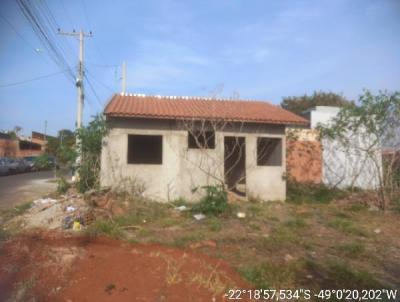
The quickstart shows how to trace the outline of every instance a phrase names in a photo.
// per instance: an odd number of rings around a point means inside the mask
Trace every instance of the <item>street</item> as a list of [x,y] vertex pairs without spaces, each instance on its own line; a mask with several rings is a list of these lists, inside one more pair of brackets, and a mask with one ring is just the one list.
[[0,177],[0,210],[7,209],[26,202],[34,200],[56,189],[56,183],[54,177],[54,171],[43,171],[39,172],[35,172]]

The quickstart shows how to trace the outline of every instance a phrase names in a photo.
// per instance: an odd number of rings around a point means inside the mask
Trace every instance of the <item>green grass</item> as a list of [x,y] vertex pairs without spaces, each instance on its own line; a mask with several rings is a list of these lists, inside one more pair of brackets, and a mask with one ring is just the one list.
[[214,217],[210,217],[207,221],[208,229],[214,232],[218,232],[222,230],[222,224],[220,218]]
[[385,286],[375,279],[372,274],[364,270],[359,270],[354,268],[347,263],[344,263],[340,261],[333,261],[328,263],[328,267],[327,270],[332,286],[339,288],[366,289],[381,288],[385,288]]
[[284,223],[286,227],[291,228],[293,228],[298,229],[303,228],[307,226],[305,219],[297,217],[289,220]]
[[118,238],[122,236],[122,233],[117,224],[113,222],[107,220],[99,219],[101,220],[97,220],[90,225],[85,229],[85,233],[91,236],[105,235]]
[[351,243],[346,243],[338,246],[338,250],[344,254],[346,256],[350,258],[358,258],[366,254],[366,250],[365,245],[359,242],[349,242]]
[[333,200],[345,197],[349,192],[335,188],[330,188],[324,185],[320,184],[302,184],[291,182],[287,182],[287,201],[291,203],[298,204],[307,203],[314,204],[327,204]]
[[343,233],[348,234],[365,237],[367,237],[367,233],[363,229],[358,226],[352,221],[348,219],[342,218],[336,218],[331,221],[330,221],[328,225],[332,228],[333,228]]
[[178,247],[183,247],[189,244],[189,243],[201,240],[205,238],[204,234],[199,232],[193,232],[193,233],[179,237],[175,239],[172,245]]
[[13,213],[16,216],[24,214],[27,211],[32,207],[32,202],[29,202],[22,204],[15,207],[14,206]]
[[283,265],[275,263],[269,262],[265,262],[259,265],[242,267],[238,269],[240,274],[256,288],[259,289],[277,289],[281,288],[287,284],[291,284],[294,280],[296,275],[296,265],[290,264]]

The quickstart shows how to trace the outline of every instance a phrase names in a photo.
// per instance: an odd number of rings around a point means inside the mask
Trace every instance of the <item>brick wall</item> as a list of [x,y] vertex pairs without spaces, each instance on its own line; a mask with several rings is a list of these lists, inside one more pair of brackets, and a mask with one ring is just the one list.
[[306,130],[302,130],[302,133],[297,138],[293,138],[289,135],[287,139],[287,148],[286,152],[287,160],[287,174],[289,179],[299,182],[306,183],[322,183],[322,169],[323,165],[322,158],[322,148],[321,144],[317,138],[317,135],[309,130],[310,132]]

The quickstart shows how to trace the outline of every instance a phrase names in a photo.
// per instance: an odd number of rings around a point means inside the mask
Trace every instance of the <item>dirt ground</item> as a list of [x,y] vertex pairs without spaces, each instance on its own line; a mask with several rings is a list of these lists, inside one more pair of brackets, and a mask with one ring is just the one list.
[[56,189],[56,182],[54,178],[54,171],[41,171],[39,172],[34,172],[0,177],[0,210],[8,209],[13,207],[41,197],[45,194],[52,192]]
[[85,236],[73,236],[54,232],[31,232],[1,243],[0,252],[0,301],[139,301],[225,301],[224,294],[229,288],[250,288],[230,266],[225,262],[191,250],[170,248],[152,244],[134,244],[103,238],[93,238]]

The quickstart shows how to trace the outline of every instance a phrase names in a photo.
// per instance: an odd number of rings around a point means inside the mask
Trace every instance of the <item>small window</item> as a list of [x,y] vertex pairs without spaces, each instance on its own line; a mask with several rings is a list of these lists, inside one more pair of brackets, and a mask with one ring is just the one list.
[[203,148],[208,149],[214,149],[215,147],[215,133],[212,131],[196,131],[192,132],[188,132],[188,147],[191,149],[199,149]]
[[257,165],[262,166],[282,166],[282,139],[278,138],[274,138],[259,137],[257,140]]
[[128,164],[162,164],[162,135],[128,135]]

